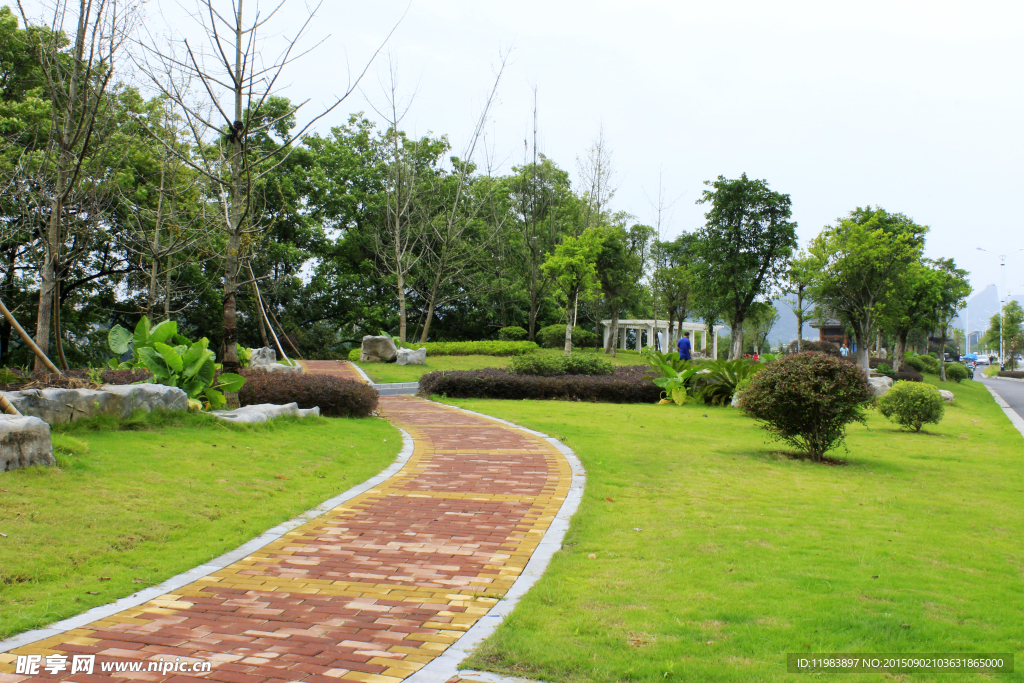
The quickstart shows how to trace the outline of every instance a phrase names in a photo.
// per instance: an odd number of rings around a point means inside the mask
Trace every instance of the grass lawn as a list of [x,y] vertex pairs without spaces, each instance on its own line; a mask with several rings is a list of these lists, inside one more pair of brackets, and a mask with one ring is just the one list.
[[43,626],[132,593],[212,559],[369,478],[392,462],[402,442],[397,430],[381,419],[282,418],[261,426],[228,425],[202,415],[142,415],[118,426],[114,419],[56,427],[53,439],[60,467],[0,472],[0,534],[0,591],[0,638]]
[[[507,367],[511,360],[509,357],[474,355],[466,356],[440,356],[428,357],[425,365],[413,365],[399,366],[393,363],[375,363],[359,362],[354,364],[362,368],[374,383],[417,382],[421,376],[429,372],[440,371],[471,370],[492,367]],[[643,364],[643,360],[638,353],[631,351],[627,352],[619,351],[617,356],[613,358],[591,349],[584,349],[585,353],[600,353],[602,357],[617,365],[628,365]],[[559,349],[540,349],[534,353],[556,355],[564,353]]]
[[[458,400],[450,403],[514,421],[562,439],[577,452],[589,474],[584,500],[547,572],[466,666],[563,683],[637,681],[741,681],[1024,680],[1024,465],[1022,439],[981,384],[944,385],[958,396],[942,423],[919,434],[901,432],[872,410],[866,424],[851,427],[845,466],[818,465],[788,458],[751,420],[732,408],[516,401]],[[785,653],[864,653],[1016,652],[1018,673],[994,675],[959,673],[901,675],[875,674],[810,676],[786,673]]]

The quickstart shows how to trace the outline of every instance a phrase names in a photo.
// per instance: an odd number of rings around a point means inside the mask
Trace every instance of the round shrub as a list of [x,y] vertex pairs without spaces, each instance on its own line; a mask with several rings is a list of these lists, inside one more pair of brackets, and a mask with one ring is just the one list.
[[550,377],[568,375],[609,375],[613,373],[614,367],[611,362],[605,360],[592,353],[574,353],[568,356],[562,355],[555,356],[543,354],[535,354],[513,358],[508,371],[518,375],[528,375]]
[[946,379],[959,383],[970,377],[970,372],[965,366],[958,364],[947,364],[945,368]]
[[944,416],[945,405],[938,389],[930,384],[901,381],[895,383],[878,401],[878,408],[883,416],[905,428],[912,428],[916,433],[920,431],[923,424],[929,423],[938,424]]
[[499,329],[498,334],[499,340],[506,341],[521,341],[526,340],[528,333],[524,328],[517,326],[509,326]]
[[916,356],[912,357],[906,357],[903,364],[912,368],[917,372],[921,373],[925,371],[925,365],[922,361],[920,357]]
[[751,379],[743,394],[742,409],[749,415],[760,421],[773,437],[799,449],[814,461],[821,461],[827,451],[837,447],[844,441],[848,423],[864,421],[864,406],[872,399],[872,392],[862,372],[854,365],[840,358],[823,353],[811,352],[789,355],[767,365]]
[[[807,352],[812,351],[819,352],[834,356],[840,357],[840,350],[838,346],[832,342],[824,341],[800,340],[801,352]],[[795,340],[789,344],[788,353],[792,354],[797,353],[797,341]]]
[[[564,348],[566,324],[547,325],[539,330],[536,335],[537,342],[544,348]],[[585,328],[574,326],[572,330],[572,343],[574,347],[593,347],[598,339],[595,333]]]

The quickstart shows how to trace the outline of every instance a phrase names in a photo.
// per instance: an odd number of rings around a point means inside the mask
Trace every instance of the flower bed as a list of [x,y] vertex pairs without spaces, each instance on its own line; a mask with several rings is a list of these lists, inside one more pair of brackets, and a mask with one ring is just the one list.
[[467,398],[559,400],[620,403],[656,403],[660,398],[662,390],[653,383],[650,369],[645,366],[624,366],[616,368],[612,375],[570,375],[548,377],[514,374],[501,369],[488,369],[448,372],[431,372],[420,379],[420,395],[438,394],[453,398]]

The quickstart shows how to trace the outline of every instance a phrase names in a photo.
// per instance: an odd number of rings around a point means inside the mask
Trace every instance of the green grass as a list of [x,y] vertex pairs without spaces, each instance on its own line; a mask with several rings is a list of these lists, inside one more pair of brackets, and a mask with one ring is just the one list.
[[[502,357],[479,355],[457,356],[436,356],[430,358],[429,354],[425,365],[413,365],[399,366],[393,363],[379,363],[359,362],[354,364],[362,368],[375,383],[418,382],[421,376],[429,372],[441,371],[469,370],[493,367],[507,367],[512,359],[508,357]],[[599,353],[602,357],[618,365],[626,365],[643,364],[643,359],[634,351],[618,351],[616,358],[588,349],[582,351],[588,353]],[[561,349],[542,349],[534,353],[553,355],[563,354]]]
[[205,415],[144,414],[124,421],[108,418],[55,427],[53,437],[58,468],[36,468],[0,473],[0,534],[0,594],[0,638],[43,626],[140,590],[216,557],[378,473],[393,460],[402,442],[396,429],[380,419],[281,418],[267,424],[251,426],[225,424]]
[[[1022,680],[1024,637],[1024,469],[1022,439],[980,383],[947,384],[957,397],[941,424],[918,434],[902,432],[872,410],[866,424],[851,427],[845,466],[818,465],[788,457],[751,420],[732,408],[515,401],[459,400],[451,403],[514,421],[562,439],[579,454],[589,476],[584,499],[564,543],[543,577],[466,666],[562,683],[638,681],[744,681]],[[791,652],[865,653],[1016,652],[1017,674],[808,675],[786,674],[785,655]]]

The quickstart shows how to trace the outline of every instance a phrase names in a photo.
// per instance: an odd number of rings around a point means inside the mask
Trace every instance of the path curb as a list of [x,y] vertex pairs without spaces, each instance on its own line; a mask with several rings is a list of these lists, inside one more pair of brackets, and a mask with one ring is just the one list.
[[402,435],[402,446],[394,462],[375,476],[356,486],[285,522],[281,523],[237,548],[194,568],[170,578],[158,585],[152,586],[132,595],[107,604],[95,607],[83,613],[55,623],[45,628],[25,632],[0,642],[0,654],[50,637],[60,635],[91,623],[114,615],[124,610],[144,604],[231,565],[275,541],[293,529],[323,514],[385,481],[401,470],[414,452],[414,443],[410,435],[400,428],[396,427]]
[[572,475],[569,492],[523,571],[503,598],[469,630],[438,657],[407,679],[407,683],[447,683],[455,679],[478,680],[484,683],[534,683],[527,679],[503,676],[498,674],[457,669],[458,665],[468,657],[475,648],[494,632],[504,618],[511,614],[518,602],[543,574],[555,553],[560,550],[572,516],[577,510],[582,499],[586,481],[586,472],[576,453],[560,441],[545,434],[505,420],[448,404],[441,404],[448,407],[491,420],[522,431],[545,440],[557,449],[569,463]]
[[996,402],[1006,415],[1015,428],[1024,436],[1024,419],[993,389],[986,383],[982,383],[994,398]]

